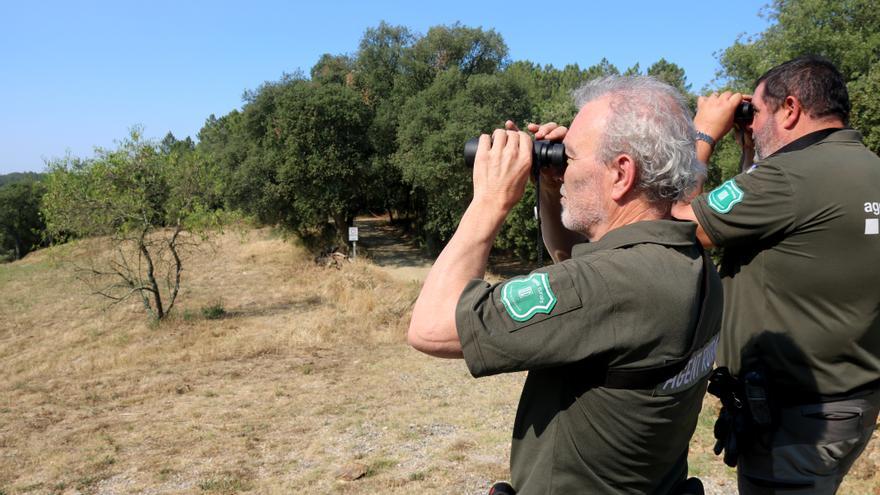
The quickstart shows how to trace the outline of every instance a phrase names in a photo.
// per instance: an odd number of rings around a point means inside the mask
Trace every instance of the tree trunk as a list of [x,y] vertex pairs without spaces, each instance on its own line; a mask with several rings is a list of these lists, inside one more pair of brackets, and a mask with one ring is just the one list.
[[175,275],[174,284],[171,289],[171,293],[167,307],[166,314],[170,313],[174,305],[179,291],[182,268],[182,262],[177,249],[178,248],[177,239],[182,229],[178,220],[178,222],[175,231],[168,243],[169,249],[173,256],[175,264]]
[[162,301],[161,295],[158,284],[155,278],[153,261],[145,243],[146,231],[145,231],[139,240],[139,248],[147,264],[147,276],[151,293],[152,291],[155,307],[155,313],[156,319],[160,320],[164,318],[165,314]]
[[22,256],[21,239],[17,236],[19,235],[14,235],[13,239],[15,244],[14,251],[14,259],[16,260],[20,260]]
[[336,238],[340,252],[348,253],[348,241],[347,230],[348,226],[347,217],[344,213],[338,213],[333,216],[336,233]]

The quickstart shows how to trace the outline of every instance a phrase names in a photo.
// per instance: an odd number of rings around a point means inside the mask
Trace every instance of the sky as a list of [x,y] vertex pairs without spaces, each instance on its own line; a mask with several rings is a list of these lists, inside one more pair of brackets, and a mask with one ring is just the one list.
[[719,68],[718,54],[741,36],[757,35],[770,25],[760,14],[768,0],[638,1],[520,2],[348,0],[315,2],[284,1],[53,1],[30,2],[0,0],[0,174],[44,170],[46,162],[69,154],[81,158],[93,157],[95,147],[112,148],[135,125],[142,125],[148,138],[161,139],[169,130],[178,138],[195,137],[210,114],[220,116],[242,106],[242,93],[301,69],[306,75],[322,54],[354,54],[364,31],[384,21],[424,35],[431,26],[455,24],[496,30],[508,44],[510,60],[527,60],[560,68],[575,62],[584,69],[606,58],[622,71],[638,62],[643,70],[662,57],[683,67],[694,92],[709,86]]

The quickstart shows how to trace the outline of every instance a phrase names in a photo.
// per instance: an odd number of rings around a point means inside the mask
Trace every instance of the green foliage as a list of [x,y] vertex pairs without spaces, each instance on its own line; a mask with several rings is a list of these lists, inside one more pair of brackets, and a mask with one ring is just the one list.
[[178,140],[170,130],[159,144],[159,150],[163,155],[184,154],[194,150],[195,148],[195,144],[192,139],[188,136],[183,140]]
[[19,259],[38,246],[43,245],[43,233],[45,229],[45,224],[39,212],[41,199],[46,190],[45,184],[39,182],[10,182],[0,187],[0,258]]
[[355,85],[361,89],[368,104],[375,107],[391,98],[395,88],[395,80],[399,77],[403,77],[403,67],[401,61],[417,38],[404,26],[391,26],[383,21],[375,28],[367,29],[362,38],[355,62]]
[[345,55],[341,55],[335,56],[325,53],[311,70],[311,79],[317,83],[324,84],[352,85],[354,80],[354,64],[351,58]]
[[562,70],[549,66],[542,68],[530,62],[519,61],[511,64],[505,69],[505,73],[516,80],[527,89],[533,108],[528,120],[530,122],[555,122],[568,125],[574,118],[576,111],[571,96],[571,92],[585,82],[603,76],[619,74],[619,70],[604,57],[599,63],[586,69],[582,69],[576,64],[567,65]]
[[227,313],[223,304],[222,300],[218,300],[212,303],[201,308],[201,314],[205,319],[214,320],[223,318]]
[[204,199],[207,205],[213,209],[223,208],[236,209],[235,199],[235,187],[237,183],[233,179],[236,172],[246,158],[249,146],[249,142],[243,130],[243,116],[239,111],[234,110],[228,114],[218,118],[211,114],[198,134],[199,142],[196,148],[199,157],[202,161],[201,167],[206,171],[210,178],[206,184],[207,194]]
[[392,26],[383,22],[376,28],[367,30],[361,40],[355,63],[355,85],[361,92],[364,100],[373,112],[371,123],[367,132],[372,150],[369,175],[372,179],[372,187],[366,189],[366,208],[372,211],[405,212],[409,210],[409,187],[403,182],[400,170],[394,167],[391,158],[397,150],[396,137],[400,107],[409,95],[402,89],[405,85],[401,83],[405,78],[402,60],[416,39],[406,27]]
[[4,174],[0,174],[0,187],[11,183],[28,182],[35,182],[43,180],[46,174],[30,172],[22,172],[24,173],[14,172],[16,173]]
[[724,87],[750,93],[757,78],[772,67],[797,56],[812,54],[825,56],[837,65],[847,82],[853,105],[852,124],[864,133],[866,144],[876,152],[880,152],[880,129],[878,119],[879,104],[877,99],[878,61],[880,54],[880,11],[874,0],[774,0],[764,13],[774,22],[765,32],[751,38],[741,38],[721,54],[720,60],[722,68],[718,75]]
[[774,0],[765,13],[774,23],[764,32],[753,38],[741,39],[724,51],[721,57],[722,71],[720,75],[729,79],[738,89],[751,90],[750,86],[762,74],[774,66],[797,56],[808,54],[824,55],[835,63],[849,81],[869,72],[871,65],[876,62],[880,46],[880,11],[873,0]]
[[401,62],[403,73],[395,82],[396,90],[401,90],[408,94],[414,94],[430,86],[436,77],[447,71],[456,70],[465,77],[478,74],[494,74],[506,64],[508,49],[500,34],[492,30],[485,31],[480,28],[469,28],[457,23],[451,26],[436,26],[431,28],[425,36],[417,40],[410,49],[405,51]]
[[399,149],[392,160],[402,172],[404,181],[412,186],[413,209],[416,213],[418,233],[429,249],[434,249],[450,238],[471,195],[470,171],[464,168],[462,153],[463,145],[466,140],[503,125],[503,117],[521,122],[530,114],[531,106],[526,90],[516,79],[503,74],[468,76],[456,70],[451,70],[439,75],[429,88],[410,99],[401,111],[401,125],[398,132]]
[[876,153],[880,153],[880,61],[874,63],[868,73],[849,83],[848,87],[853,107],[851,118],[851,125],[862,132],[865,144]]
[[355,89],[336,84],[318,85],[305,81],[297,81],[284,87],[278,98],[274,116],[275,130],[263,142],[264,156],[271,157],[266,162],[275,164],[276,182],[268,193],[277,201],[274,211],[259,212],[265,219],[275,215],[275,219],[302,236],[308,236],[325,225],[328,217],[334,221],[337,239],[345,243],[343,236],[356,213],[365,206],[366,189],[363,185],[370,183],[369,155],[370,147],[367,133],[370,123],[370,111]]
[[515,205],[505,222],[495,241],[495,247],[504,251],[512,253],[524,260],[537,260],[538,250],[538,242],[537,235],[538,225],[534,215],[534,208],[536,204],[536,198],[534,185],[530,183],[527,187],[524,195],[521,201]]
[[691,86],[687,81],[684,69],[674,63],[668,62],[663,57],[647,69],[646,74],[656,78],[674,87],[683,95],[687,98],[692,111],[696,110],[696,96],[690,90]]
[[43,211],[47,221],[48,230],[57,240],[69,235],[84,237],[88,236],[109,235],[118,232],[127,233],[164,224],[167,216],[164,208],[169,189],[163,165],[163,158],[155,147],[143,140],[140,129],[134,129],[126,140],[122,141],[116,150],[98,149],[96,159],[85,160],[69,157],[49,163],[48,189]]
[[[211,115],[200,132],[196,155],[208,173],[205,195],[209,207],[241,210],[264,223],[284,225],[315,247],[335,236],[337,244],[344,245],[346,229],[354,215],[363,212],[396,214],[409,219],[416,235],[429,250],[437,251],[452,234],[471,196],[470,171],[464,169],[461,157],[464,141],[483,133],[490,133],[510,118],[523,128],[528,122],[570,123],[576,113],[570,92],[588,79],[621,72],[605,58],[585,70],[574,64],[558,69],[525,61],[511,62],[503,39],[498,32],[457,24],[432,27],[424,36],[412,33],[408,28],[384,23],[366,30],[354,54],[324,54],[310,71],[311,79],[298,72],[245,93],[243,108],[219,118]],[[537,228],[533,213],[534,192],[531,187],[500,233],[495,246],[531,258],[536,256],[535,237]],[[683,69],[663,59],[650,66],[648,72],[687,92],[689,88]],[[637,65],[627,72],[641,73]],[[179,146],[170,135],[169,144]]]

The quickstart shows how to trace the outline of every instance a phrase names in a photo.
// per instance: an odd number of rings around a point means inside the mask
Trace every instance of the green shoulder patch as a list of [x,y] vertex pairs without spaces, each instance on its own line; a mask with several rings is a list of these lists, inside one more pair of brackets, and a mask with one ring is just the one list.
[[744,194],[732,178],[719,186],[709,193],[707,200],[709,206],[718,213],[725,214],[731,211],[734,206],[743,200]]
[[522,322],[529,320],[536,314],[540,313],[549,314],[558,301],[549,284],[549,277],[547,273],[534,273],[527,277],[518,277],[510,280],[502,287],[501,300],[510,317],[515,321]]

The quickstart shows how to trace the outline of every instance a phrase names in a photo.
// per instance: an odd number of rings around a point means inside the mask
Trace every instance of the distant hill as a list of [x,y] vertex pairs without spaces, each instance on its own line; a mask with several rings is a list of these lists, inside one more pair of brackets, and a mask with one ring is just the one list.
[[5,174],[0,174],[0,187],[7,184],[12,183],[30,181],[40,181],[47,175],[43,173],[27,172],[20,173],[19,171],[15,173]]

